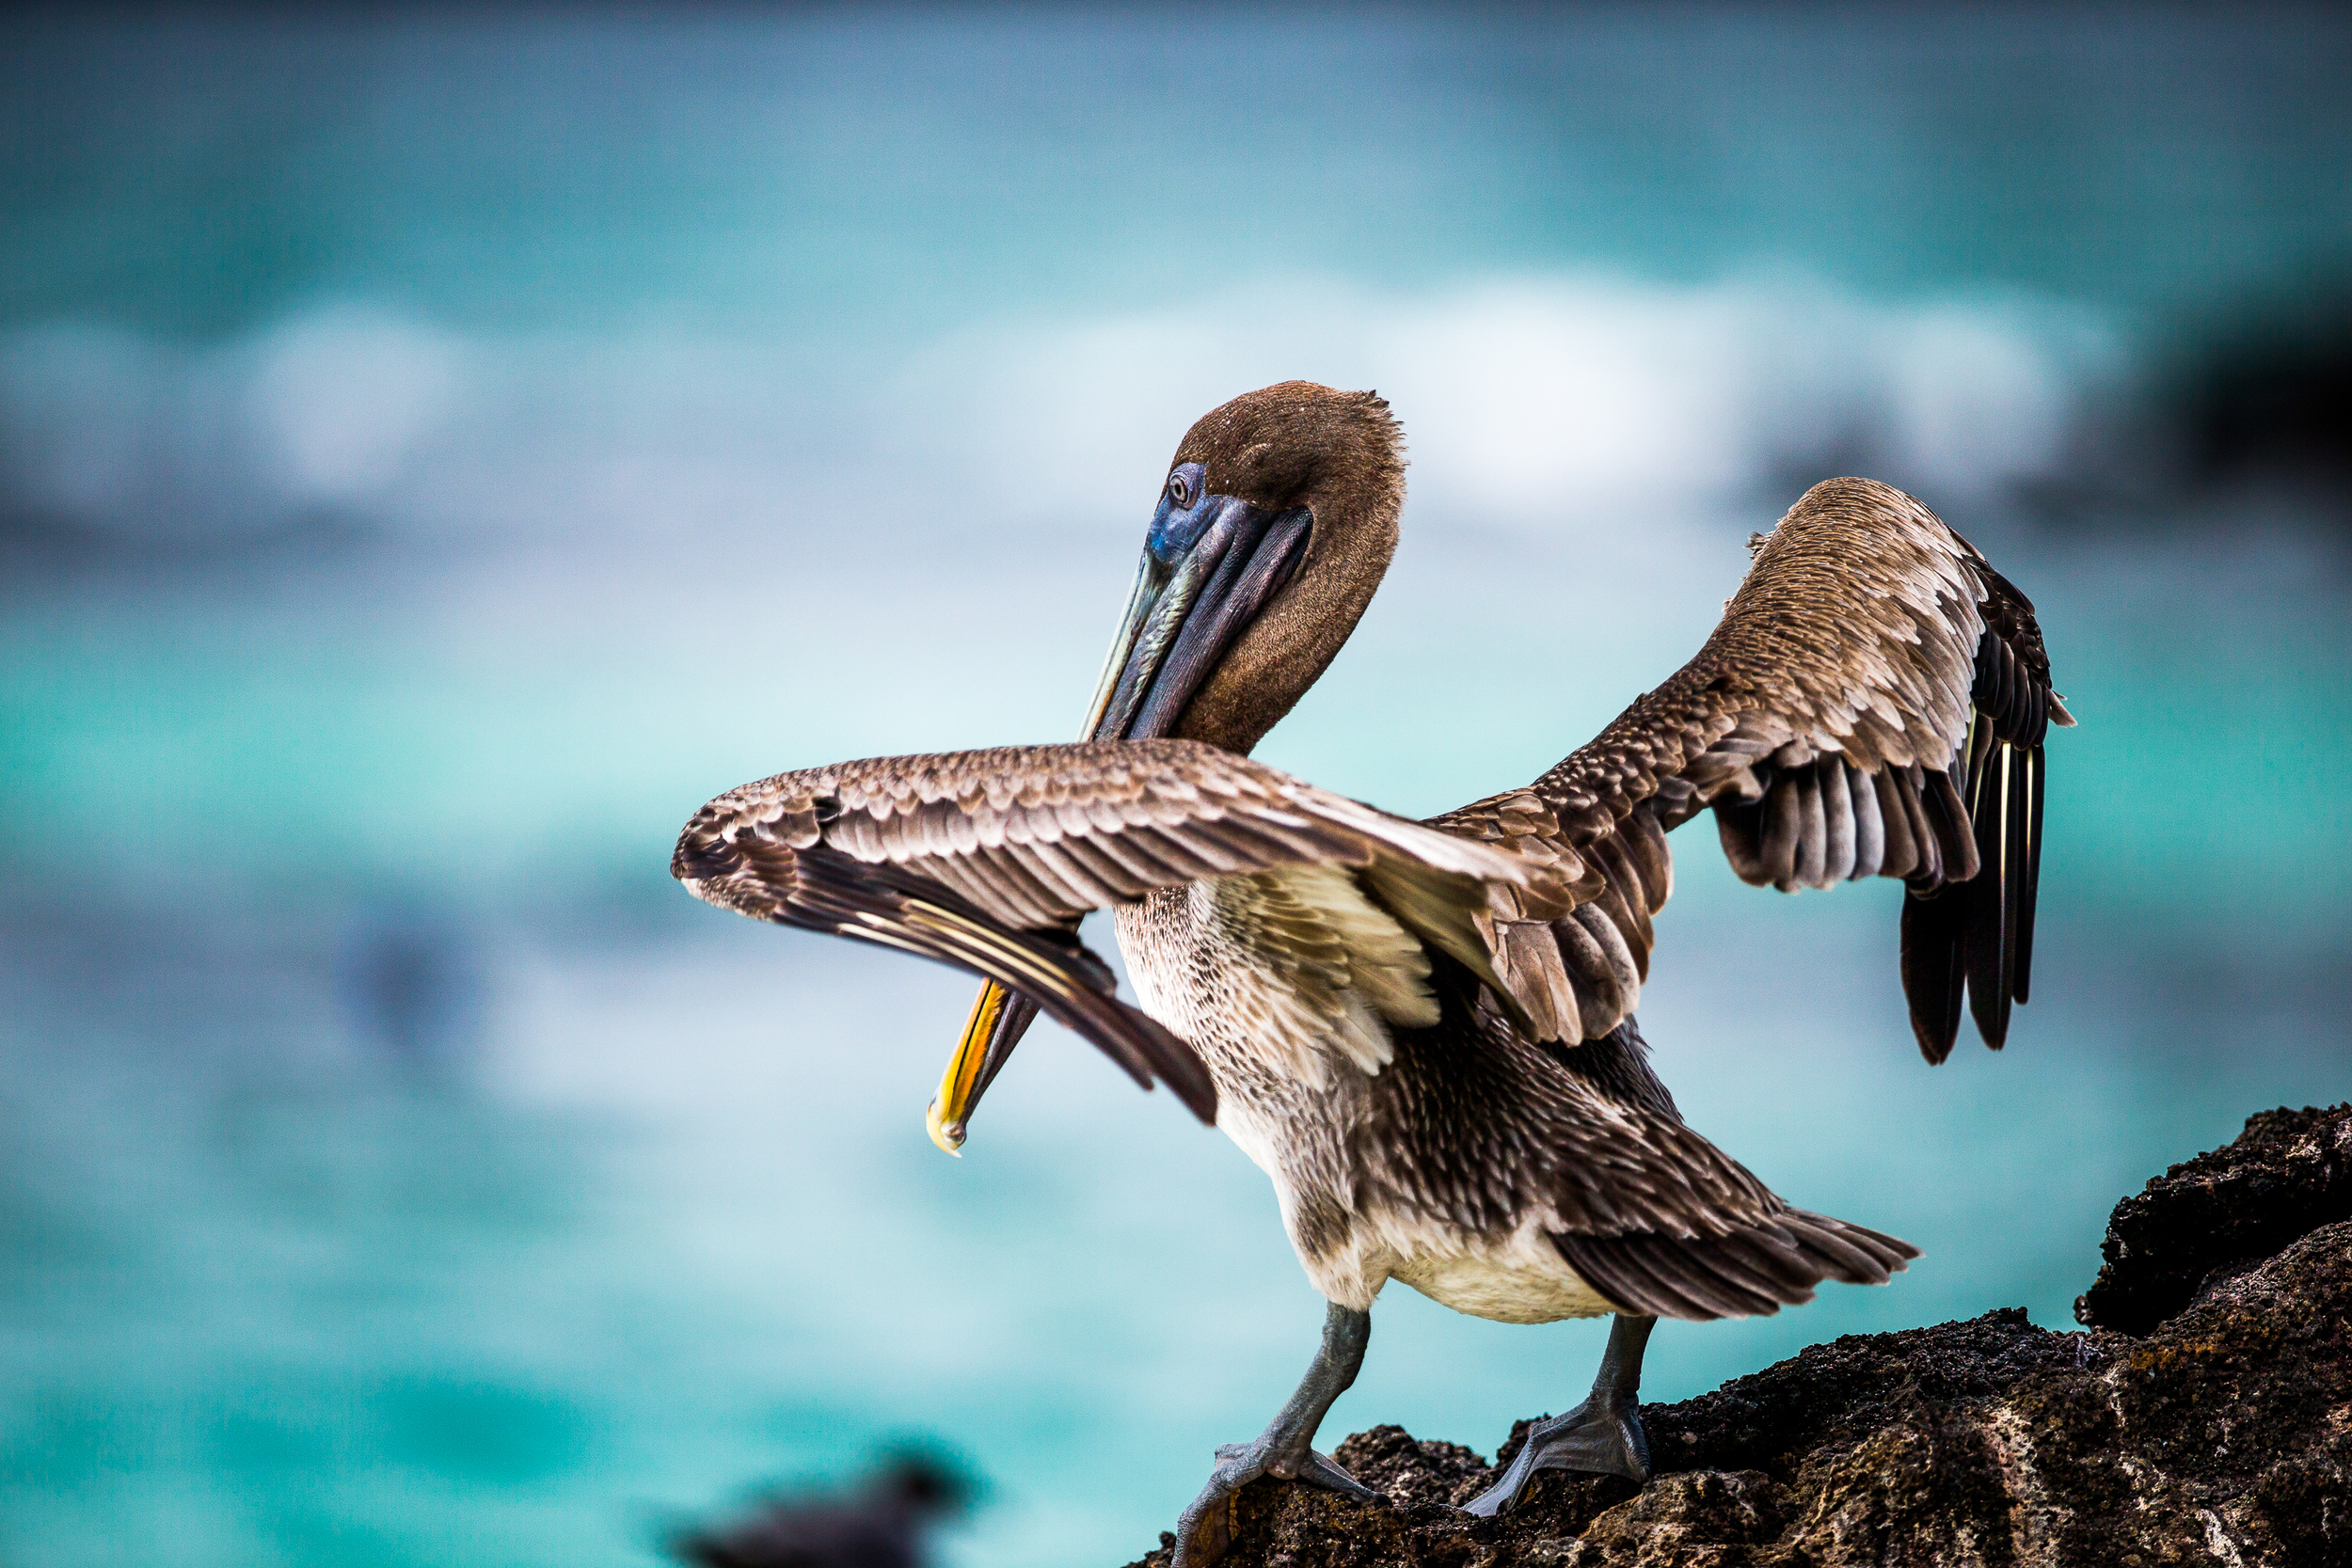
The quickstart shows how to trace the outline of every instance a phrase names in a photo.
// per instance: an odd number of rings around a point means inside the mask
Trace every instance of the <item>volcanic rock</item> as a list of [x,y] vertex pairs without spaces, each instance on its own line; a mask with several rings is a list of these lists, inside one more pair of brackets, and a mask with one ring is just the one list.
[[[2139,1568],[2193,1563],[2239,1568],[2344,1568],[2352,1562],[2352,1106],[2259,1113],[2234,1143],[2173,1168],[2114,1211],[2098,1281],[2076,1307],[2084,1332],[2037,1328],[2020,1308],[1900,1333],[1844,1337],[1686,1402],[1643,1407],[1656,1470],[1649,1485],[1545,1471],[1512,1513],[1484,1521],[1454,1511],[1494,1474],[1471,1450],[1382,1426],[1345,1439],[1333,1456],[1390,1500],[1367,1505],[1296,1484],[1258,1481],[1236,1497],[1227,1568]],[[1162,1544],[1131,1568],[1165,1568],[1173,1541]],[[1521,1421],[1496,1459],[1507,1464],[1530,1423]]]

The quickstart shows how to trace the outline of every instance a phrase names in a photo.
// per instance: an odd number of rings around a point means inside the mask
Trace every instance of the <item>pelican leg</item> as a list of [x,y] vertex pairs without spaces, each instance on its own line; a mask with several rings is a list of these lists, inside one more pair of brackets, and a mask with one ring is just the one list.
[[1488,1517],[1511,1508],[1538,1469],[1556,1468],[1616,1475],[1645,1484],[1650,1473],[1648,1445],[1636,1413],[1643,1352],[1656,1321],[1653,1317],[1618,1315],[1615,1321],[1592,1389],[1585,1401],[1566,1414],[1535,1424],[1506,1471],[1491,1487],[1464,1506],[1467,1513]]
[[1298,1387],[1263,1433],[1249,1443],[1224,1445],[1216,1450],[1217,1465],[1205,1487],[1179,1518],[1172,1568],[1205,1568],[1222,1556],[1232,1540],[1233,1497],[1250,1481],[1264,1475],[1322,1486],[1360,1500],[1376,1501],[1381,1497],[1311,1446],[1317,1428],[1331,1403],[1350,1386],[1358,1374],[1369,1338],[1370,1315],[1332,1303],[1328,1307],[1321,1346]]

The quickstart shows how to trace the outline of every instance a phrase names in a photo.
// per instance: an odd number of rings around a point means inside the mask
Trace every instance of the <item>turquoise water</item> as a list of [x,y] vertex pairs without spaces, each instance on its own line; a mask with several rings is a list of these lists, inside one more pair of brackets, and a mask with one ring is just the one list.
[[[1263,21],[1211,11],[1149,24],[908,13],[682,23],[202,23],[11,35],[0,365],[8,579],[1,589],[0,1562],[645,1563],[662,1522],[771,1478],[845,1476],[898,1434],[942,1439],[991,1483],[951,1558],[963,1564],[1107,1564],[1139,1553],[1197,1487],[1212,1447],[1257,1429],[1310,1353],[1318,1312],[1254,1168],[1057,1031],[1042,1031],[993,1092],[963,1161],[932,1150],[920,1114],[968,994],[957,976],[721,916],[667,882],[669,839],[694,804],[744,778],[832,757],[1064,736],[1086,696],[1167,450],[1188,419],[1232,391],[1293,373],[1384,388],[1414,443],[1406,546],[1358,640],[1263,754],[1325,784],[1422,814],[1533,777],[1698,644],[1761,528],[1813,477],[1857,467],[1917,488],[2036,595],[2079,730],[2057,737],[2038,993],[2004,1053],[1917,1062],[1893,975],[1894,888],[1784,899],[1737,886],[1699,828],[1681,857],[1644,1021],[1691,1119],[1794,1199],[1905,1234],[1929,1255],[1895,1284],[1751,1323],[1661,1330],[1647,1391],[1680,1398],[1820,1338],[2020,1305],[2064,1326],[2114,1197],[2268,1105],[2345,1097],[2342,752],[2352,733],[2341,536],[2308,498],[2177,492],[2132,400],[2195,322],[2346,246],[2344,41],[2331,23],[1709,16]],[[1397,1291],[1333,1433],[1389,1419],[1491,1450],[1514,1418],[1578,1397],[1602,1331],[1479,1323]]]

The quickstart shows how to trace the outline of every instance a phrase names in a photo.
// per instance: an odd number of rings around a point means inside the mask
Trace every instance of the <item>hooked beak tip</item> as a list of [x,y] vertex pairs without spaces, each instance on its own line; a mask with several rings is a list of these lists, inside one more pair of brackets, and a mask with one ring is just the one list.
[[930,1139],[939,1148],[949,1155],[961,1158],[961,1147],[966,1138],[966,1129],[961,1121],[949,1122],[943,1119],[938,1100],[934,1098],[927,1107],[926,1123]]

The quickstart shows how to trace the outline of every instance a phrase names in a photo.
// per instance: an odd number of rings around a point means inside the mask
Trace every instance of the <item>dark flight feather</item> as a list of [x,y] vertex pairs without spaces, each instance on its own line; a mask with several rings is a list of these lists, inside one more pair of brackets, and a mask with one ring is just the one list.
[[1720,1236],[1680,1236],[1651,1231],[1611,1235],[1554,1234],[1552,1243],[1579,1275],[1621,1309],[1656,1316],[1698,1320],[1775,1313],[1783,1306],[1810,1302],[1823,1278],[1859,1284],[1883,1283],[1919,1254],[1910,1243],[1823,1215],[1784,1208],[1765,1219]]
[[1925,895],[1915,893],[1906,897],[1901,911],[1899,969],[1915,1036],[1924,1057],[1932,1065],[1946,1060],[1955,1043],[1963,1008],[1965,981],[1962,942],[1963,895],[1951,892]]

